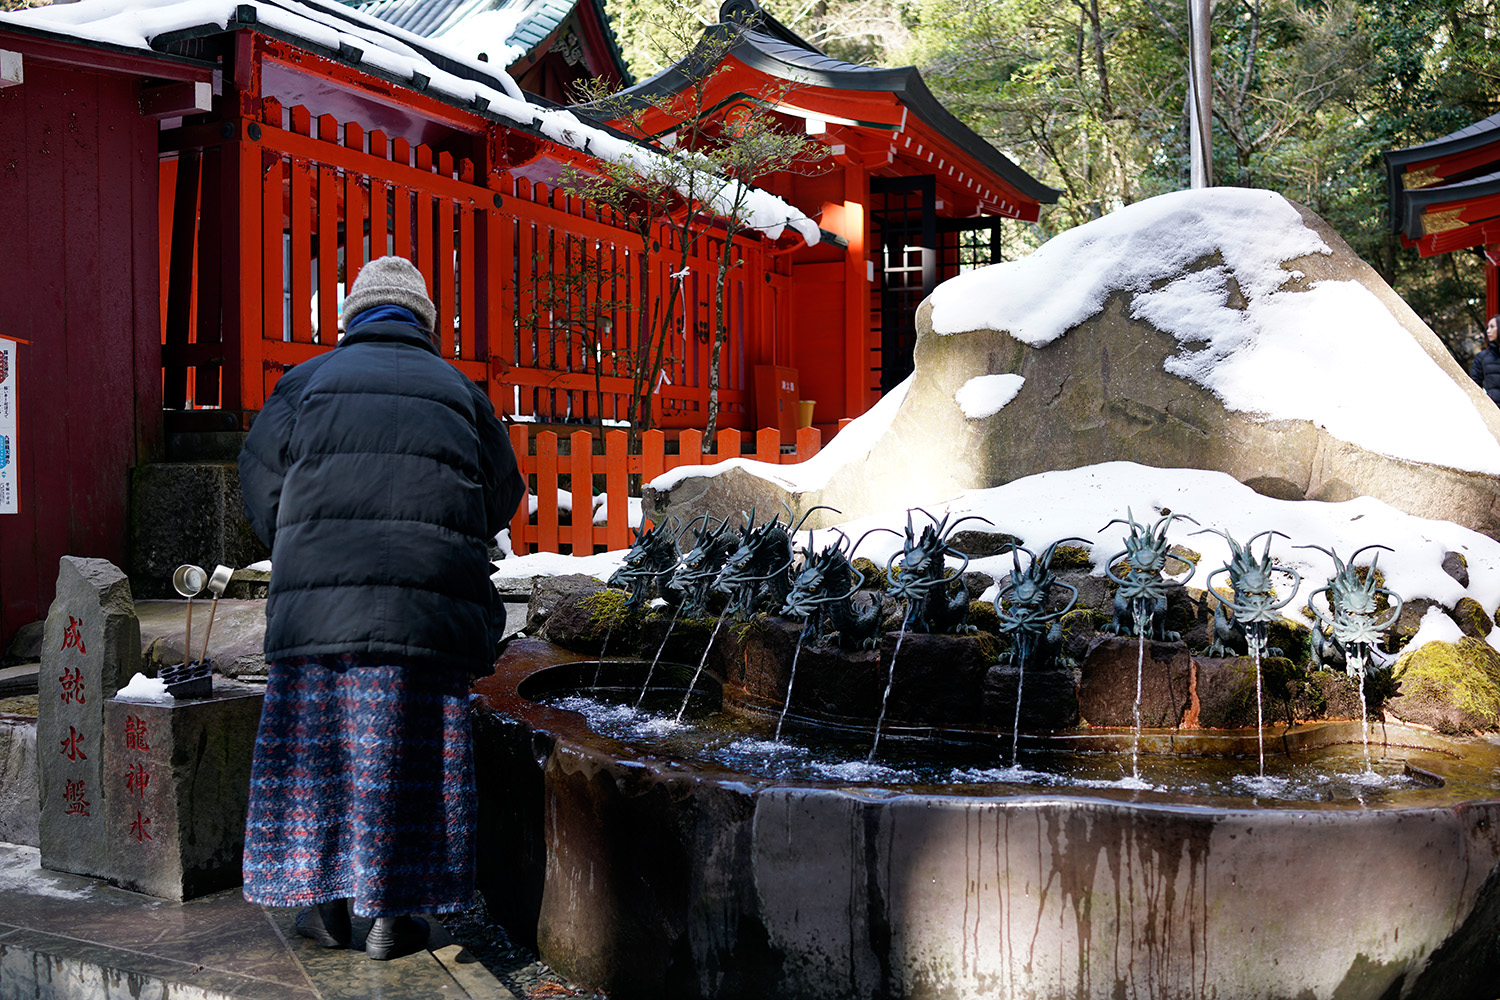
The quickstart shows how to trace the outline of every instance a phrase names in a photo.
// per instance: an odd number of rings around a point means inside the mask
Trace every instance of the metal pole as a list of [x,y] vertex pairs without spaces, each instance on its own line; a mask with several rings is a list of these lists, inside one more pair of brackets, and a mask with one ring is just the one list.
[[1190,55],[1188,102],[1190,129],[1190,186],[1195,189],[1213,186],[1213,175],[1211,133],[1211,105],[1210,22],[1210,0],[1188,0],[1189,13]]

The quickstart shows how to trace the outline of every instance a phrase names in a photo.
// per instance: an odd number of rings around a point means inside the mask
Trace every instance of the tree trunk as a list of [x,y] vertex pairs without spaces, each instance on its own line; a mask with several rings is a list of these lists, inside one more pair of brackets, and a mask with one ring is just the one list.
[[731,231],[725,238],[717,270],[714,297],[714,331],[711,343],[709,378],[709,402],[703,448],[706,455],[717,429],[722,348],[727,340],[727,325],[725,321],[727,282],[733,234]]

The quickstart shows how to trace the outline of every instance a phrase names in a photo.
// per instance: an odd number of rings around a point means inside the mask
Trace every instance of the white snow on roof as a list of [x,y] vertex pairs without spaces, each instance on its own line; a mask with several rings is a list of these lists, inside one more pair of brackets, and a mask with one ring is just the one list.
[[1025,381],[1023,377],[1015,374],[1006,373],[977,376],[968,380],[955,392],[955,399],[967,419],[980,419],[997,413],[1019,393]]
[[[488,110],[519,124],[537,127],[547,138],[611,162],[628,161],[645,175],[670,174],[666,157],[584,123],[571,112],[532,105],[498,63],[479,63],[467,44],[455,45],[453,39],[426,40],[361,12],[333,2],[331,10],[317,2],[301,3],[294,0],[83,0],[77,3],[47,6],[0,14],[0,23],[53,31],[76,38],[150,51],[152,40],[162,34],[211,24],[224,30],[239,6],[254,6],[259,24],[332,50],[344,42],[363,51],[362,63],[400,80],[411,80],[417,73],[429,78],[428,89],[466,105],[478,97],[488,100]],[[739,204],[751,227],[773,240],[792,227],[809,245],[819,242],[818,225],[781,199],[765,191],[749,187]],[[440,70],[417,47],[429,48],[497,79],[502,90]],[[694,184],[711,192],[703,201],[721,215],[734,206],[737,183],[716,179]]]
[[911,381],[909,377],[885,395],[869,410],[846,425],[812,459],[799,463],[782,465],[741,458],[731,459],[711,465],[680,466],[654,479],[650,484],[655,490],[668,491],[687,478],[718,475],[734,467],[795,492],[822,488],[836,471],[849,463],[862,461],[889,427],[906,396]]
[[451,21],[431,35],[463,54],[467,60],[477,61],[480,54],[486,54],[488,64],[503,67],[510,65],[527,53],[526,46],[509,42],[518,25],[530,14],[530,10],[524,3],[509,7],[486,10]]
[[[1227,532],[1242,545],[1258,532],[1274,529],[1290,537],[1272,539],[1271,554],[1276,564],[1296,570],[1303,577],[1295,599],[1283,609],[1283,615],[1305,624],[1299,612],[1310,593],[1325,585],[1335,566],[1326,553],[1296,546],[1315,545],[1334,550],[1345,563],[1362,547],[1380,543],[1394,551],[1363,552],[1355,562],[1368,566],[1374,557],[1390,589],[1405,599],[1425,597],[1450,608],[1467,595],[1489,610],[1500,604],[1500,542],[1448,521],[1412,517],[1368,496],[1338,503],[1278,500],[1259,495],[1224,473],[1185,469],[1159,469],[1124,461],[1029,476],[992,489],[966,491],[947,503],[925,507],[932,515],[954,519],[975,513],[988,519],[997,531],[1014,534],[1033,552],[1070,535],[1094,540],[1088,548],[1098,576],[1123,546],[1128,526],[1107,523],[1131,511],[1137,522],[1154,525],[1163,509],[1192,517],[1198,524],[1179,519],[1167,526],[1168,542],[1203,554],[1187,585],[1202,590],[1209,574],[1228,563],[1229,545],[1216,533],[1195,533],[1211,527]],[[897,509],[841,525],[852,541],[876,526],[904,530],[907,512]],[[879,532],[866,538],[857,552],[882,564],[900,549],[901,539]],[[1470,580],[1467,589],[1441,569],[1442,559],[1447,551],[1461,552],[1467,560]],[[998,579],[1012,569],[1011,555],[972,559],[970,567]],[[817,546],[832,543],[833,535],[825,528],[815,532]],[[927,518],[917,512],[913,522],[920,530]],[[1253,551],[1259,558],[1266,540],[1260,539]],[[970,521],[963,528],[992,530]]]
[[[1500,446],[1467,395],[1366,287],[1354,281],[1318,281],[1302,292],[1283,289],[1297,275],[1281,264],[1299,256],[1333,252],[1283,197],[1268,191],[1216,188],[1159,195],[1057,236],[1026,258],[961,274],[939,286],[932,295],[932,325],[939,335],[983,329],[1001,330],[1034,347],[1043,347],[1099,312],[1113,291],[1131,295],[1130,314],[1176,337],[1181,349],[1165,363],[1167,371],[1210,389],[1231,409],[1271,420],[1308,420],[1343,440],[1389,457],[1500,475]],[[1184,269],[1207,258],[1211,265],[1193,273]]]

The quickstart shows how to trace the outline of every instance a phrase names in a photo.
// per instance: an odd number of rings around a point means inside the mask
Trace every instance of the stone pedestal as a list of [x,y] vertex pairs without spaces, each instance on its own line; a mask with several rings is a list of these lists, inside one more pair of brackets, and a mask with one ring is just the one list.
[[104,767],[103,726],[105,704],[138,667],[141,647],[129,582],[122,571],[105,560],[64,556],[60,561],[56,593],[45,624],[38,688],[37,750],[40,791],[39,840],[43,867],[94,877],[109,877],[106,850],[106,801],[115,789]]
[[124,888],[176,900],[188,899],[240,884],[250,762],[263,699],[263,690],[216,679],[213,698],[179,701],[170,705],[111,701],[105,706],[103,758],[109,790],[106,807],[108,878]]

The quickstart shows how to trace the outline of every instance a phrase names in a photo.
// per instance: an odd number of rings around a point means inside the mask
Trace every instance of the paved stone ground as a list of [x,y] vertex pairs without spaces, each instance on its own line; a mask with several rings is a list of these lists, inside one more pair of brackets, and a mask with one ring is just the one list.
[[38,694],[25,695],[0,699],[0,714],[12,714],[22,716],[36,717],[37,712]]
[[516,945],[503,928],[492,922],[482,897],[475,905],[460,913],[443,915],[438,918],[449,935],[484,966],[487,971],[518,997],[533,1000],[555,997],[577,997],[606,998],[608,994],[584,989],[568,982],[543,963],[534,951]]

